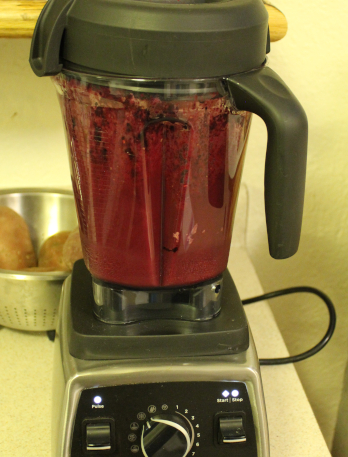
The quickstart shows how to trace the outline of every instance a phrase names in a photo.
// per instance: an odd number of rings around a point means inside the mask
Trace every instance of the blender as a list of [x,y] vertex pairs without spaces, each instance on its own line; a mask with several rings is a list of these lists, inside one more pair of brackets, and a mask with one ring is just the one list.
[[267,422],[258,360],[244,311],[227,266],[234,217],[252,112],[264,118],[268,131],[265,179],[265,204],[270,253],[276,259],[288,258],[297,251],[300,236],[306,167],[307,123],[305,112],[287,86],[265,63],[269,48],[268,15],[261,0],[194,1],[90,0],[48,0],[35,28],[30,57],[31,68],[39,76],[53,76],[63,114],[84,259],[75,263],[73,272],[63,286],[55,351],[52,457],[112,456],[183,457],[269,456]]

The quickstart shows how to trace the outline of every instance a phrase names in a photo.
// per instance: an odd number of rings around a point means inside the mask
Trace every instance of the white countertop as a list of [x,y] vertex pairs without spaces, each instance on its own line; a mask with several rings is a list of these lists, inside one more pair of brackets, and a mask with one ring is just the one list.
[[[0,328],[0,457],[50,457],[50,432],[51,394],[53,355],[53,344],[48,339],[45,333],[36,333]],[[330,457],[329,452],[293,365],[262,366],[262,372],[269,425],[271,452],[271,457]],[[288,353],[270,309],[266,301],[245,307],[260,358],[287,356]],[[242,299],[263,293],[262,289],[252,264],[244,248],[240,247],[232,247],[230,255],[229,267]]]

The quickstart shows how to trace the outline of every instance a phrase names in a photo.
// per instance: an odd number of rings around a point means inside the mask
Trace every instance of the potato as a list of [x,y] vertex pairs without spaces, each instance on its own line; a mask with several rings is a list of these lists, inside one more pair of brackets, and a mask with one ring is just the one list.
[[55,234],[48,238],[43,244],[40,249],[38,263],[39,267],[47,268],[51,268],[56,271],[68,271],[68,269],[64,262],[63,257],[63,248],[66,241],[71,231],[63,231]]
[[30,267],[22,270],[22,271],[31,272],[50,272],[55,271],[55,268],[53,267]]
[[0,206],[0,268],[10,270],[19,270],[30,267],[36,266],[36,257],[33,246],[31,241],[28,227],[24,219],[18,214],[10,208],[4,206]]
[[77,228],[72,231],[69,236],[63,248],[63,259],[65,264],[69,270],[72,270],[74,263],[78,260],[83,258],[83,255],[79,230],[78,226]]

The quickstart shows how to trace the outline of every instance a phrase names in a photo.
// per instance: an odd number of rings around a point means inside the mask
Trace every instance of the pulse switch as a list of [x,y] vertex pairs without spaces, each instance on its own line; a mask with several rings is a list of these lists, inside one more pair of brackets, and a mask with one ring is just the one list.
[[86,447],[87,451],[105,451],[111,449],[111,428],[109,423],[86,423]]

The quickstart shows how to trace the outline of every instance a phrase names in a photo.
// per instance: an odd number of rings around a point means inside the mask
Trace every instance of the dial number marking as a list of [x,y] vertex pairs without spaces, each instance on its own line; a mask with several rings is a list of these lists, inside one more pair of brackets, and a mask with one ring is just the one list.
[[[186,420],[189,424],[191,431],[192,436],[191,438],[189,450],[186,452],[190,452],[189,451],[192,447],[194,442],[195,436],[195,432],[193,427],[191,423],[184,415],[179,412],[175,412],[178,414],[186,419]],[[187,455],[183,456],[185,457]]]

